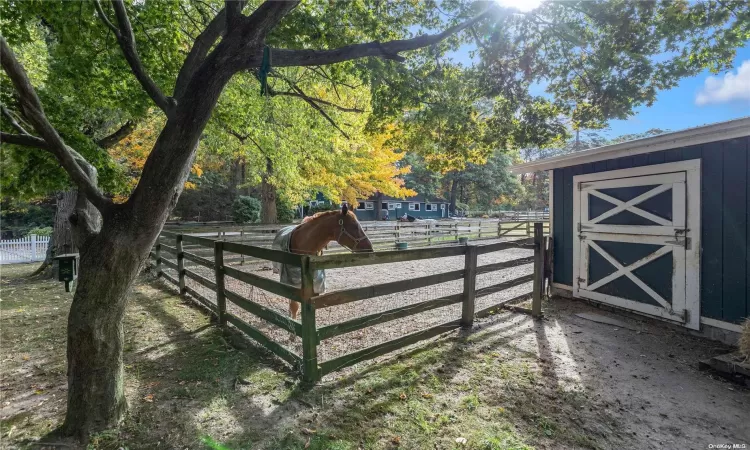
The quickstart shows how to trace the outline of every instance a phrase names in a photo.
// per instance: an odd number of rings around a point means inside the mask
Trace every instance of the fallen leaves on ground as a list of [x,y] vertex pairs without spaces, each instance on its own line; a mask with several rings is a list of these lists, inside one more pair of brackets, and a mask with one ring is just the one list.
[[154,401],[154,394],[148,394],[142,399],[145,401],[150,403]]

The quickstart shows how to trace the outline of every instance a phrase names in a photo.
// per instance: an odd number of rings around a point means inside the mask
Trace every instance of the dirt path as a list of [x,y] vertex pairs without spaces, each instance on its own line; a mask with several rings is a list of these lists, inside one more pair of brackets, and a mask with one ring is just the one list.
[[[413,332],[460,318],[461,314],[461,304],[454,304],[324,340],[319,347],[318,356],[321,362],[400,337]],[[326,270],[326,282],[327,292],[368,286],[464,269],[465,256],[450,257],[357,267]],[[435,285],[318,310],[316,316],[317,327],[343,322],[356,318],[463,292],[463,279]],[[241,310],[228,301],[228,310],[254,326],[295,353],[301,356],[301,340],[297,337],[291,337],[288,332]],[[287,316],[288,300],[226,276],[226,288]],[[478,289],[533,273],[532,263],[515,267],[479,275],[476,280]],[[529,282],[512,288],[476,299],[476,309],[480,310],[507,299],[531,292],[533,283]],[[509,249],[478,256],[478,266],[532,256],[534,251],[524,249]],[[233,265],[233,267],[278,281],[278,275],[273,274],[270,262],[265,267],[256,265],[249,266]],[[186,285],[215,303],[215,293],[187,277]],[[186,267],[209,279],[214,280],[214,274],[210,269],[190,263]],[[501,240],[483,240],[476,243],[480,245],[497,242]],[[163,268],[170,276],[177,277],[174,270]]]
[[[696,370],[698,360],[727,350],[721,345],[671,331],[657,323],[614,315],[579,302],[557,299],[545,305],[545,320],[536,322],[525,315],[502,313],[481,321],[469,333],[452,333],[314,387],[304,390],[281,364],[239,337],[222,333],[197,309],[144,278],[135,288],[126,312],[125,381],[130,413],[121,429],[95,436],[89,448],[115,449],[188,448],[216,448],[216,442],[232,449],[483,449],[619,449],[672,448],[704,449],[713,444],[750,444],[750,390]],[[60,424],[65,407],[65,320],[71,299],[58,282],[23,279],[32,266],[3,267],[0,299],[0,448],[28,448]],[[626,326],[605,325],[577,317],[579,313],[607,315],[623,321]]]

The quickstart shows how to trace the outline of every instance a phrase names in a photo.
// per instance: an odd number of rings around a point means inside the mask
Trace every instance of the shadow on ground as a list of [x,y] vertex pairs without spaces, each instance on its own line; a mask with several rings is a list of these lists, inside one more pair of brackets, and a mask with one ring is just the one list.
[[[624,317],[632,330],[591,322],[577,317],[575,312],[594,311],[590,306],[560,299],[546,305],[546,319],[538,322],[524,315],[502,313],[478,323],[471,331],[452,333],[375,364],[364,364],[330,382],[305,388],[298,384],[293,371],[243,339],[214,327],[202,310],[164,290],[160,282],[142,279],[134,290],[126,318],[126,390],[131,411],[122,428],[93,437],[90,448],[266,448],[270,449],[463,448],[483,449],[562,448],[644,448],[659,443],[667,447],[704,447],[713,442],[750,443],[746,423],[750,397],[748,391],[694,370],[698,359],[726,349],[716,344],[679,334],[647,321]],[[2,310],[1,442],[7,448],[38,446],[38,440],[60,423],[65,404],[65,318],[70,299],[56,282],[23,279],[4,272]]]

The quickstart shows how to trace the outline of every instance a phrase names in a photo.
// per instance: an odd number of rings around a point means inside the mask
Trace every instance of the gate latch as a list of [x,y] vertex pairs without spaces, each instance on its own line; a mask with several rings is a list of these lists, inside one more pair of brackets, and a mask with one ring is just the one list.
[[680,239],[678,238],[674,241],[667,241],[666,244],[678,245],[683,247],[687,250],[691,250],[691,238],[686,238]]

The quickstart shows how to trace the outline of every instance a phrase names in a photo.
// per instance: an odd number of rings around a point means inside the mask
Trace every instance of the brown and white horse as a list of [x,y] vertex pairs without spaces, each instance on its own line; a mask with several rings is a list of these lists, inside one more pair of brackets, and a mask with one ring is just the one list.
[[[318,213],[310,217],[306,217],[301,224],[295,227],[291,232],[288,251],[298,254],[315,255],[321,254],[323,249],[331,242],[335,241],[353,252],[372,252],[374,247],[359,223],[355,214],[348,210],[347,206],[343,206],[341,211],[336,210]],[[295,319],[300,306],[298,302],[289,300],[289,316]],[[285,230],[280,230],[277,236]]]

